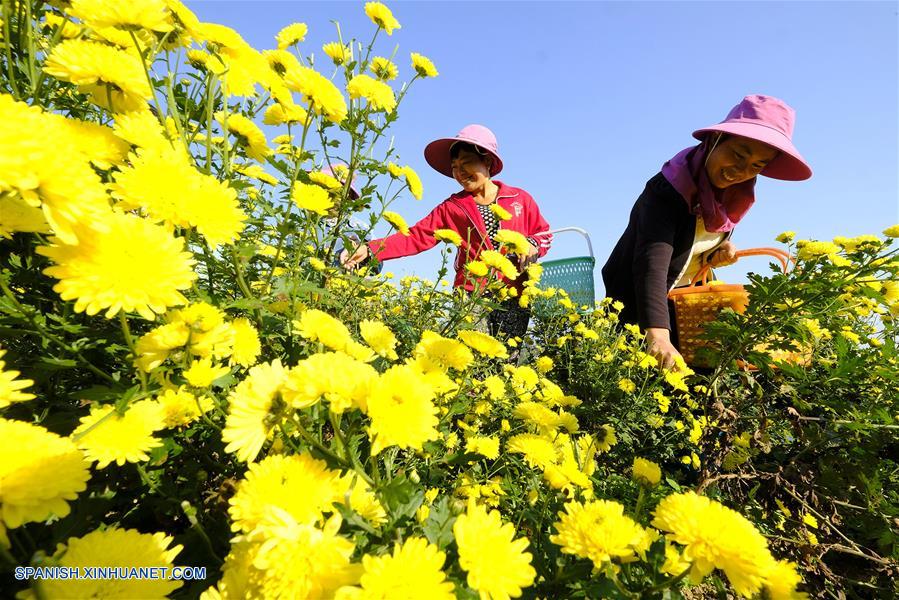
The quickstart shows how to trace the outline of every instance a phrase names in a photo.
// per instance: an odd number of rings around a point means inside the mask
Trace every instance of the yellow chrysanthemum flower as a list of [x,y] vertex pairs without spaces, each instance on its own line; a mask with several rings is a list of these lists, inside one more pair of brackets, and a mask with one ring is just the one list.
[[276,177],[265,171],[261,165],[250,163],[251,164],[234,165],[233,167],[234,171],[241,174],[267,184],[272,185],[278,185],[278,180]]
[[[82,146],[73,136],[73,130],[65,125],[65,118],[46,113],[38,106],[31,107],[5,94],[0,94],[0,137],[4,142],[0,147],[0,192],[9,192],[0,196],[17,196],[30,207],[39,209],[57,237],[70,244],[76,244],[78,240],[72,228],[79,223],[93,223],[100,228],[109,212],[108,197],[99,177],[91,166]],[[14,211],[7,211],[9,198],[4,200],[4,209],[0,214],[0,226],[5,231],[40,231],[43,226],[37,214],[21,206],[21,201],[11,205]],[[77,189],[79,194],[72,194],[72,189]]]
[[410,166],[407,165],[402,168],[402,173],[404,176],[406,183],[411,193],[416,200],[421,200],[423,196],[423,187],[420,179],[418,175]]
[[351,60],[352,60],[352,49],[350,45],[343,45],[338,42],[331,42],[323,45],[322,49],[325,54],[331,58],[335,65],[339,66]]
[[237,144],[245,148],[248,156],[257,161],[264,162],[266,158],[271,152],[269,148],[264,134],[260,128],[248,118],[238,113],[231,113],[226,116],[222,113],[217,113],[216,117],[227,129],[231,133],[236,137]]
[[249,598],[333,598],[338,588],[357,582],[359,574],[358,566],[351,563],[354,547],[354,542],[339,535],[342,520],[340,515],[333,515],[321,527],[295,521],[288,512],[272,507],[266,513],[257,528],[247,535],[237,537],[232,543],[231,552],[225,561],[223,577],[212,593],[200,597],[210,600],[235,600]]
[[808,594],[796,590],[797,586],[802,583],[802,576],[796,571],[797,564],[788,561],[783,560],[775,562],[765,575],[765,597],[771,600],[807,600]]
[[380,376],[372,385],[367,407],[371,422],[368,435],[372,439],[371,455],[377,454],[385,448],[394,445],[421,451],[423,442],[439,438],[439,433],[436,428],[438,423],[437,408],[433,403],[434,391],[422,374],[406,364],[392,367]]
[[199,70],[206,71],[215,75],[221,77],[227,73],[228,68],[222,57],[218,55],[214,55],[204,51],[196,49],[189,49],[186,53],[186,57],[190,65]]
[[796,233],[793,231],[784,231],[775,238],[778,242],[787,244],[791,242],[795,237]]
[[281,422],[287,405],[281,398],[281,392],[288,373],[278,358],[272,362],[258,365],[251,368],[246,378],[237,385],[229,395],[229,404],[225,427],[222,432],[222,438],[227,444],[225,450],[236,454],[238,459],[245,462],[253,462],[274,430]]
[[92,406],[89,415],[81,417],[79,426],[72,434],[72,439],[91,461],[97,461],[96,468],[101,469],[114,462],[120,466],[128,462],[141,462],[149,460],[149,451],[162,445],[162,441],[152,435],[166,426],[162,407],[152,400],[141,400],[130,405],[124,414],[119,414],[113,405]]
[[599,429],[597,433],[597,449],[602,452],[608,452],[611,448],[613,446],[617,444],[617,437],[614,428],[608,424],[604,424]]
[[211,357],[198,359],[193,361],[189,368],[182,372],[183,376],[191,386],[199,388],[209,387],[213,381],[231,372],[227,367],[213,364]]
[[489,268],[486,263],[479,260],[466,263],[465,268],[468,273],[475,277],[484,277],[489,273]]
[[319,171],[313,171],[308,173],[308,175],[311,181],[329,190],[337,190],[343,187],[339,180],[332,175]]
[[144,209],[152,220],[184,228],[195,227],[212,247],[233,243],[244,228],[245,215],[240,209],[236,191],[224,182],[198,171],[189,161],[189,157],[181,151],[170,148],[166,150],[144,149],[131,156],[130,166],[124,167],[114,175],[114,182],[109,186],[111,194],[127,209]]
[[212,400],[206,397],[198,398],[182,387],[177,389],[167,389],[156,397],[156,402],[162,407],[164,423],[166,428],[182,427],[196,421],[203,414],[207,413],[213,406]]
[[[287,50],[278,49],[276,50],[266,50],[262,54],[269,66],[278,76],[283,78],[288,72],[299,68],[301,64],[295,55]],[[289,94],[289,90],[277,84],[272,97],[280,102],[288,98],[284,94]]]
[[248,319],[244,318],[239,318],[232,321],[230,325],[234,336],[232,347],[232,352],[229,364],[247,367],[254,365],[261,353],[261,344],[258,332]]
[[500,229],[494,237],[495,241],[507,247],[511,253],[521,256],[527,256],[531,247],[530,243],[524,235],[517,231],[506,229]]
[[391,330],[382,322],[375,320],[362,320],[359,324],[361,334],[366,343],[379,355],[390,360],[396,360],[398,357],[395,350],[398,340]]
[[839,253],[840,249],[836,244],[830,242],[818,241],[812,241],[803,245],[798,252],[798,258],[801,260],[814,260],[822,256]]
[[644,529],[624,514],[624,507],[615,501],[598,500],[586,503],[570,502],[565,505],[565,512],[558,513],[559,521],[553,524],[558,534],[550,536],[550,541],[560,546],[564,554],[570,554],[591,560],[597,570],[602,571],[608,563],[615,559],[628,559],[634,556],[636,547],[643,541]]
[[333,350],[342,351],[352,339],[349,329],[338,319],[322,311],[315,309],[310,309],[303,312],[299,320],[294,322],[297,333],[303,337],[313,342],[318,342]]
[[554,434],[558,429],[560,425],[560,416],[544,405],[537,402],[528,401],[519,403],[513,411],[513,416],[528,422],[543,434]]
[[63,518],[71,511],[67,501],[76,499],[78,493],[86,489],[86,483],[89,478],[89,464],[79,450],[69,439],[58,436],[37,425],[0,418],[0,438],[3,442],[0,452],[0,527],[16,528],[25,523],[43,521],[52,516]]
[[526,537],[515,539],[515,528],[509,523],[503,523],[499,512],[495,510],[488,512],[485,507],[470,503],[466,512],[458,517],[452,527],[459,554],[459,564],[467,573],[467,584],[479,592],[482,598],[519,598],[523,589],[532,585],[536,576],[536,571],[531,565],[532,555],[525,551],[530,543]]
[[498,218],[502,221],[509,221],[512,217],[511,213],[495,202],[490,205],[490,209],[494,214]]
[[238,484],[236,493],[229,501],[229,513],[232,531],[248,533],[255,529],[271,507],[275,507],[288,513],[299,523],[312,525],[322,519],[323,515],[334,512],[333,502],[341,501],[348,487],[340,472],[328,469],[326,463],[306,453],[287,456],[281,454],[269,456],[257,463],[250,464],[244,479]]
[[462,242],[462,238],[456,231],[449,229],[438,229],[434,231],[434,236],[436,240],[448,243],[457,246],[461,246]]
[[[97,530],[79,538],[69,538],[65,546],[59,546],[55,562],[61,567],[75,568],[80,572],[86,567],[121,567],[127,569],[139,567],[163,567],[171,571],[174,559],[182,549],[181,545],[171,546],[174,538],[163,533],[145,534],[135,530],[112,527],[107,529]],[[167,578],[147,579],[121,577],[110,579],[48,579],[40,582],[42,595],[49,598],[98,598],[127,600],[137,598],[165,598],[183,585],[182,581]]]
[[474,359],[471,350],[459,341],[446,338],[430,330],[425,330],[419,342],[414,349],[414,356],[425,359],[436,368],[446,371],[451,368],[461,371],[466,370],[472,363]]
[[483,250],[478,259],[488,266],[495,269],[503,275],[506,279],[513,280],[518,278],[519,273],[511,261],[499,252],[494,250]]
[[396,106],[396,99],[393,91],[388,84],[367,75],[361,74],[354,77],[347,83],[347,91],[352,99],[362,98],[366,99],[371,109],[378,111],[392,112]]
[[172,144],[160,123],[159,119],[149,110],[144,110],[115,115],[115,122],[114,131],[117,136],[131,144],[140,148],[156,150],[160,152],[172,150]]
[[143,370],[148,372],[157,367],[169,357],[171,351],[186,345],[191,334],[190,329],[182,322],[163,324],[140,337],[136,345],[137,358],[136,365]]
[[17,232],[40,233],[50,233],[50,227],[41,209],[30,205],[20,196],[6,195],[0,195],[0,237],[11,239],[13,233]]
[[369,70],[380,79],[387,81],[395,79],[398,75],[398,67],[391,61],[384,57],[377,56],[372,59],[369,65]]
[[174,26],[171,14],[164,0],[129,0],[129,2],[109,2],[105,0],[72,0],[71,4],[66,11],[93,29],[99,28],[110,27],[131,31],[142,29],[164,33],[172,30]]
[[[221,72],[222,90],[225,95],[255,96],[257,83],[267,87],[271,84],[272,73],[263,55],[250,46],[236,31],[223,25],[212,23],[201,23],[197,29],[196,36],[206,43],[208,49],[216,54],[225,67]],[[209,60],[206,65],[213,71],[219,72],[218,60]]]
[[417,53],[411,53],[412,68],[414,69],[419,76],[426,78],[431,77],[435,77],[438,75],[438,71],[431,60],[425,56]]
[[110,127],[90,122],[72,118],[61,119],[57,121],[64,127],[68,129],[72,138],[78,145],[85,156],[98,168],[106,170],[121,163],[124,159],[128,152],[128,144],[117,136]]
[[883,235],[892,238],[899,238],[899,224],[888,227],[883,230]]
[[304,23],[293,23],[283,28],[282,28],[276,36],[276,40],[279,50],[283,50],[287,48],[303,41],[308,31],[308,26]]
[[535,367],[539,373],[543,374],[547,373],[553,369],[554,365],[552,358],[545,356],[540,356],[535,363]]
[[479,454],[490,460],[495,460],[499,455],[499,437],[482,436],[472,435],[467,438],[465,448],[467,452]]
[[495,401],[499,401],[504,399],[506,395],[506,386],[504,380],[500,377],[496,375],[491,375],[485,379],[482,383],[490,398]]
[[359,587],[345,587],[338,590],[335,600],[381,600],[405,598],[426,598],[430,600],[455,600],[454,585],[446,580],[446,576],[442,569],[447,556],[435,545],[431,544],[424,538],[411,536],[401,545],[397,543],[391,555],[375,556],[366,554],[362,558],[363,571],[359,583]]
[[[340,501],[351,508],[376,528],[387,522],[387,513],[373,490],[352,471],[343,476],[343,481],[348,491]],[[347,493],[349,497],[347,502]]]
[[189,288],[196,277],[192,267],[195,261],[185,249],[183,240],[172,236],[164,228],[129,214],[111,213],[106,222],[108,230],[100,232],[83,228],[77,229],[79,244],[74,246],[64,244],[55,238],[51,238],[51,245],[38,247],[36,252],[48,257],[56,264],[43,270],[46,275],[61,280],[52,288],[65,300],[75,300],[75,311],[93,315],[104,309],[106,318],[112,318],[121,311],[135,311],[148,320],[156,319],[154,313],[162,314],[168,307],[187,303],[180,291]]
[[543,436],[532,434],[519,434],[509,438],[506,448],[508,452],[519,453],[523,455],[527,463],[532,467],[543,469],[556,461],[556,450],[554,445],[551,440]]
[[26,401],[30,400],[34,398],[34,394],[20,391],[33,385],[35,381],[28,379],[17,379],[21,372],[14,370],[6,370],[5,361],[1,360],[7,351],[0,349],[0,409],[7,408],[11,403]]
[[473,330],[460,330],[457,335],[467,346],[484,355],[491,358],[508,358],[508,351],[503,343],[488,334]]
[[[61,30],[61,39],[69,39],[78,37],[82,34],[83,28],[63,16],[49,12],[43,13],[43,28],[51,30]],[[0,26],[4,22],[0,19]],[[2,38],[2,32],[0,32],[0,38]]]
[[634,479],[642,485],[650,487],[654,487],[660,482],[661,476],[661,470],[658,464],[642,458],[636,457],[633,462],[632,475]]
[[76,84],[82,92],[90,94],[94,103],[115,112],[128,112],[145,108],[147,101],[153,96],[140,59],[132,53],[125,52],[103,44],[78,39],[66,40],[55,46],[46,60],[43,68],[46,73],[58,79]]
[[301,94],[310,107],[318,114],[323,114],[334,123],[340,123],[347,116],[347,109],[346,102],[340,90],[328,79],[311,68],[300,66],[299,68],[288,72],[285,76],[285,84],[291,89]]
[[283,400],[295,408],[306,408],[315,404],[324,398],[329,402],[329,410],[336,414],[340,414],[353,407],[366,410],[371,387],[378,377],[378,373],[373,367],[342,352],[316,353],[301,361],[289,371],[282,393]]
[[365,5],[365,13],[378,27],[384,29],[387,34],[392,35],[393,30],[401,28],[401,26],[387,6],[380,2],[367,2]]
[[382,215],[384,219],[394,227],[400,233],[405,236],[409,236],[409,227],[403,217],[397,213],[392,211],[384,211]]
[[742,596],[748,597],[760,591],[766,575],[773,567],[775,562],[768,549],[766,540],[749,520],[738,513],[714,501],[691,492],[669,495],[661,501],[654,512],[653,527],[672,533],[666,538],[685,546],[684,558],[692,563],[691,580],[696,584],[716,568],[724,571],[735,591]]
[[294,202],[301,208],[317,214],[323,216],[327,215],[329,210],[335,205],[333,199],[327,190],[317,185],[296,182],[293,187],[291,195]]
[[636,390],[636,385],[631,379],[627,378],[621,378],[618,383],[618,388],[622,391],[627,394],[633,394]]

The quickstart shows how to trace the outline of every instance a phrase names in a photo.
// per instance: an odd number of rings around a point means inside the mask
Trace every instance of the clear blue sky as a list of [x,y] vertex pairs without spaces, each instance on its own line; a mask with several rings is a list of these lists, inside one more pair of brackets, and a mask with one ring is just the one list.
[[[381,34],[376,50],[387,56],[399,44],[400,82],[410,77],[409,52],[429,55],[441,73],[437,79],[418,81],[400,108],[400,119],[392,131],[403,162],[415,167],[424,182],[425,200],[405,199],[393,206],[412,223],[459,188],[455,182],[428,168],[421,151],[430,140],[452,135],[468,123],[483,123],[497,134],[505,169],[498,179],[531,192],[552,226],[578,225],[590,231],[597,257],[597,294],[602,292],[599,269],[625,227],[629,211],[646,182],[668,158],[693,142],[692,130],[720,121],[745,94],[761,93],[782,97],[798,111],[794,142],[814,169],[814,178],[804,182],[785,182],[759,178],[755,205],[734,233],[737,247],[772,245],[774,236],[786,229],[820,239],[877,232],[899,221],[899,33],[896,2],[386,2],[403,27],[389,37]],[[273,48],[275,35],[286,23],[307,22],[310,32],[302,46],[322,60],[321,44],[336,39],[332,19],[340,22],[343,33],[367,42],[374,30],[360,2],[186,1],[201,19],[234,27],[258,50]],[[439,253],[434,251],[386,264],[390,271],[434,277]],[[560,236],[548,259],[583,254],[581,240]],[[719,273],[727,281],[742,281],[745,268],[764,268],[755,258]]]

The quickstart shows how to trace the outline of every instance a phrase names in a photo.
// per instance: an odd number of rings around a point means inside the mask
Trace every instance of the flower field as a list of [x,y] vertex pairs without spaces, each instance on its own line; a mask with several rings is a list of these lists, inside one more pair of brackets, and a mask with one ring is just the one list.
[[[540,286],[540,265],[530,265],[520,294],[501,282],[519,276],[516,258],[528,243],[510,232],[467,268],[475,293],[453,292],[443,279],[460,238],[453,230],[436,231],[444,266],[434,280],[338,268],[337,255],[383,223],[408,235],[402,205],[424,197],[421,180],[388,143],[405,95],[442,73],[423,53],[386,55],[403,29],[387,5],[365,3],[371,29],[351,33],[327,23],[289,23],[262,52],[224,25],[200,22],[179,0],[2,0],[0,67],[0,589],[22,598],[729,598],[886,598],[899,596],[899,262],[899,224],[879,234],[822,241],[778,237],[794,268],[750,274],[748,307],[742,315],[726,309],[707,329],[708,369],[661,371],[635,326],[620,326],[613,302],[577,307],[563,291]],[[44,579],[14,577],[20,567],[206,567],[206,578]],[[525,338],[492,338],[478,326],[484,314],[509,296],[535,311]],[[303,45],[309,27],[334,27],[334,41],[319,49]]]

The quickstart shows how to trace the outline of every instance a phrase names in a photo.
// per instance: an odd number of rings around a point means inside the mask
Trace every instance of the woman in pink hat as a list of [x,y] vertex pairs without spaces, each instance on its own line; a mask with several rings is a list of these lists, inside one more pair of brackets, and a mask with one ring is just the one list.
[[[410,228],[408,236],[398,233],[363,244],[351,255],[345,252],[341,258],[344,266],[353,267],[370,258],[380,261],[418,254],[436,245],[435,230],[450,229],[461,235],[462,243],[455,259],[455,286],[471,291],[480,283],[464,270],[468,262],[477,260],[483,250],[495,249],[494,238],[500,230],[514,230],[525,236],[530,243],[528,255],[519,262],[520,268],[546,253],[552,241],[549,227],[532,197],[523,190],[493,179],[504,167],[498,152],[496,137],[487,127],[474,124],[465,127],[455,137],[437,139],[426,146],[424,156],[429,165],[442,174],[454,179],[463,189],[445,200],[420,221]],[[506,302],[488,318],[491,332],[519,336],[526,332],[529,314],[514,299]],[[498,207],[512,216],[507,221],[501,221],[494,207]],[[521,279],[506,282],[520,291],[525,279]]]
[[607,296],[623,303],[621,321],[638,324],[645,333],[650,353],[666,368],[672,367],[679,355],[668,292],[674,288],[687,285],[703,264],[718,266],[733,263],[737,249],[730,240],[734,228],[754,203],[754,186],[758,175],[785,180],[805,180],[812,176],[811,169],[791,142],[796,112],[783,101],[770,96],[749,95],[733,108],[723,122],[692,132],[701,143],[684,149],[664,164],[660,172],[651,178],[632,209],[628,225],[602,270]]

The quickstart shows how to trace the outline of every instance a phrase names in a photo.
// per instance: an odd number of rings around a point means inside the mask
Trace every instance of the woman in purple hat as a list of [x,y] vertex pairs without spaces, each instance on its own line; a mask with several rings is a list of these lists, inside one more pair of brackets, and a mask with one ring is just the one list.
[[813,172],[791,142],[796,112],[783,101],[770,96],[749,95],[735,106],[721,123],[693,132],[700,144],[684,149],[664,164],[660,172],[650,179],[631,211],[628,225],[602,270],[607,296],[625,304],[620,316],[623,322],[638,324],[645,333],[649,351],[666,368],[671,368],[679,355],[672,308],[668,300],[669,290],[688,284],[703,265],[721,266],[735,261],[736,248],[730,240],[734,228],[754,203],[754,186],[758,175],[785,180],[806,180]]
[[[398,233],[363,244],[351,255],[344,253],[340,259],[345,266],[353,267],[372,257],[382,261],[417,254],[436,246],[434,231],[447,228],[458,233],[463,241],[454,261],[456,286],[470,291],[483,282],[474,278],[463,269],[467,263],[478,259],[482,251],[495,249],[495,237],[500,230],[514,230],[525,236],[530,244],[528,255],[519,261],[519,268],[547,253],[552,241],[549,227],[532,197],[525,191],[493,179],[504,167],[498,152],[496,137],[488,128],[477,124],[465,126],[455,137],[435,140],[425,148],[424,155],[428,164],[443,175],[455,179],[462,189],[442,202],[428,215],[409,229],[408,236]],[[489,315],[488,322],[492,334],[503,333],[513,337],[524,335],[530,314],[518,306],[517,300],[511,299]],[[506,283],[520,291],[523,287],[524,276]],[[497,216],[506,213],[511,217],[504,221]]]

